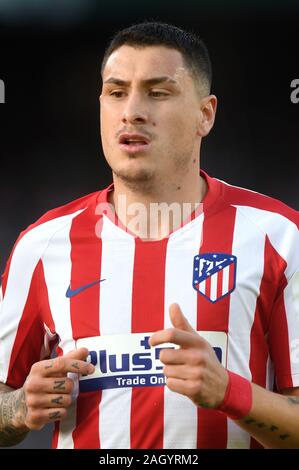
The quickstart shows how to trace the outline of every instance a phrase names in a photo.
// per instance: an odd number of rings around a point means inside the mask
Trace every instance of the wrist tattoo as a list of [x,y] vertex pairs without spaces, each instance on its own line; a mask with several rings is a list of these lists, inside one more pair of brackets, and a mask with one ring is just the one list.
[[248,418],[244,420],[244,423],[248,425],[252,425],[257,427],[259,428],[263,428],[266,430],[268,430],[273,433],[276,433],[277,437],[282,440],[285,440],[291,437],[290,434],[286,433],[280,434],[281,431],[279,429],[276,425],[267,425],[266,423],[260,422],[252,418]]
[[4,446],[7,445],[15,445],[23,439],[29,431],[24,424],[27,413],[27,408],[25,400],[25,393],[22,388],[14,391],[7,391],[0,394],[0,445]]
[[288,402],[292,405],[299,405],[299,397],[287,397]]
[[262,428],[266,426],[265,423],[261,422],[257,423],[257,426],[260,428]]
[[279,435],[280,439],[283,440],[284,440],[290,437],[290,435],[286,433],[286,434]]
[[274,425],[273,424],[270,428],[270,431],[273,432],[278,431],[278,427]]
[[251,418],[248,418],[244,420],[245,424],[251,424],[257,421]]

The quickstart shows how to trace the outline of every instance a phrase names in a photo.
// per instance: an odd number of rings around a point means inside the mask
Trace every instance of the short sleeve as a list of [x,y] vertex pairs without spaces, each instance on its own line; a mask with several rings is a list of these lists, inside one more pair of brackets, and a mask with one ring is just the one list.
[[30,244],[30,238],[22,237],[17,241],[2,277],[0,315],[0,381],[15,389],[21,387],[24,383],[33,363],[39,361],[44,348],[45,336],[45,329],[40,315],[39,294],[39,275],[40,261],[35,249]]
[[276,378],[276,385],[279,391],[285,388],[299,387],[299,272],[295,272],[275,302],[271,317],[271,321],[269,331],[269,341],[270,353],[274,366]]

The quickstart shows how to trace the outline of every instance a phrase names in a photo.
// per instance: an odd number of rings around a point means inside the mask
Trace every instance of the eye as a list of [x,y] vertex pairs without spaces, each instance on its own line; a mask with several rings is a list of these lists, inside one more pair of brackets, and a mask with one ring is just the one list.
[[120,98],[124,96],[125,92],[122,90],[113,90],[115,91],[111,91],[109,94],[109,95],[114,97],[116,98]]
[[169,93],[165,91],[157,90],[150,90],[149,94],[151,94],[149,95],[155,98],[161,98],[169,96]]

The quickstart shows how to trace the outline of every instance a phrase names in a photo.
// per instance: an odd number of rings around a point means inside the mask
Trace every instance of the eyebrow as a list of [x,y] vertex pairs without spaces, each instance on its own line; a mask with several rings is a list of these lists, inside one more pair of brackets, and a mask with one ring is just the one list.
[[[177,84],[179,83],[175,80],[168,76],[162,76],[160,77],[156,77],[148,79],[142,80],[141,81],[143,85],[156,85],[162,83],[166,83]],[[120,86],[127,86],[131,85],[129,81],[125,81],[114,77],[111,77],[104,81],[104,84],[114,84]]]

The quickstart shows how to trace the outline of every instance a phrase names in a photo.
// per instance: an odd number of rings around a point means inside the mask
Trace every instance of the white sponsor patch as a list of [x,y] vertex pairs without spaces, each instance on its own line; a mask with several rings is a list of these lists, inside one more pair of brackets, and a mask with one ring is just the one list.
[[[178,349],[178,346],[170,343],[165,343],[159,346],[151,347],[148,342],[152,333],[137,333],[128,335],[128,334],[93,337],[80,339],[76,342],[77,348],[86,347],[89,351],[88,362],[91,362],[95,367],[95,372],[91,375],[80,377],[80,392],[86,392],[101,389],[132,387],[154,386],[165,385],[165,377],[163,373],[163,365],[159,359],[160,351],[167,348]],[[211,344],[219,360],[225,368],[226,365],[227,345],[227,334],[223,332],[200,331],[199,334]]]

